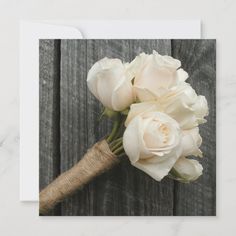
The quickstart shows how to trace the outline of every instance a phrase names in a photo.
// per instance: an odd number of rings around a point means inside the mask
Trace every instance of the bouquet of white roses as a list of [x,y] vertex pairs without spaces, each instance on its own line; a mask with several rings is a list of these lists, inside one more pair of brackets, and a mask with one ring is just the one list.
[[159,182],[166,176],[182,182],[188,182],[196,180],[202,173],[203,167],[198,161],[188,158],[190,156],[202,157],[202,153],[199,148],[202,142],[198,126],[207,121],[203,118],[208,115],[208,109],[207,102],[204,96],[198,96],[193,88],[186,81],[188,74],[181,68],[181,62],[169,56],[163,56],[154,51],[151,55],[142,53],[129,63],[124,63],[118,59],[104,58],[95,63],[89,71],[87,79],[88,88],[104,107],[103,115],[113,120],[113,127],[111,133],[91,147],[80,161],[73,167],[62,174],[44,189],[40,193],[40,213],[44,214],[67,196],[71,194],[93,179],[119,162],[122,155],[126,154],[132,165],[146,173]]

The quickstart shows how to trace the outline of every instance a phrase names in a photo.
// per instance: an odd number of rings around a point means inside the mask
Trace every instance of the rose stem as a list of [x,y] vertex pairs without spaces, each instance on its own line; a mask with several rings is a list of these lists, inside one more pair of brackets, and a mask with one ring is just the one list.
[[120,142],[121,139],[122,141],[123,137],[119,137],[121,138],[116,139],[109,144],[111,145],[109,145],[111,149],[115,146],[118,145],[116,144]]
[[121,146],[112,152],[116,155],[119,155],[122,150],[123,152],[123,145]]
[[116,120],[115,122],[114,120],[114,124],[111,132],[108,138],[107,137],[107,142],[110,143],[111,143],[111,142],[115,136],[117,132],[119,129],[119,124],[120,124],[119,120]]

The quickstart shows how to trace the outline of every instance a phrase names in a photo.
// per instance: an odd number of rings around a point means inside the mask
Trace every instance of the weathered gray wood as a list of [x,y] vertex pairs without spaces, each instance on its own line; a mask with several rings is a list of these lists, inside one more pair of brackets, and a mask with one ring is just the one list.
[[[89,114],[87,114],[87,86],[86,82],[87,70],[86,62],[87,58],[86,51],[86,40],[61,40],[61,87],[60,91],[61,123],[61,172],[63,172],[70,168],[82,158],[88,147],[87,123],[87,119],[89,119]],[[82,191],[74,195],[62,202],[62,215],[86,215],[90,212],[89,195],[89,184],[83,188]]]
[[[40,167],[40,189],[44,188],[47,185],[54,179],[55,179],[60,172],[59,166],[60,160],[60,141],[59,137],[60,135],[59,130],[60,120],[59,99],[60,77],[60,40],[40,40],[39,47],[39,63],[40,67],[39,74],[39,91],[40,127],[39,151]],[[55,210],[50,213],[50,215],[56,215],[60,214],[60,205]]]
[[[99,114],[101,111],[101,105],[87,89],[86,79],[88,71],[96,61],[106,56],[119,58],[125,61],[130,61],[140,52],[145,52],[149,53],[153,50],[157,50],[164,54],[171,54],[171,48],[170,40],[152,40],[148,41],[144,40],[90,40],[86,41],[82,40],[63,40],[61,47],[61,172],[65,171],[80,159],[89,147],[110,131],[111,125],[107,120],[98,121]],[[165,179],[162,183],[158,183],[140,171],[131,166],[127,158],[123,158],[122,163],[112,170],[104,174],[62,203],[62,215],[173,215],[173,182]]]
[[188,82],[196,89],[197,93],[206,96],[209,107],[209,115],[207,118],[208,122],[205,124],[200,126],[200,133],[203,139],[203,143],[201,147],[204,156],[202,160],[200,160],[204,169],[203,174],[198,181],[188,184],[175,183],[175,207],[174,214],[176,215],[211,216],[216,214],[216,132],[216,100],[215,95],[216,89],[215,58],[215,40],[172,40],[172,56],[178,59],[182,62],[182,66],[190,75]]
[[[155,181],[144,173],[131,166],[127,158],[123,158],[121,164],[93,181],[75,194],[62,202],[61,213],[57,210],[51,213],[55,215],[59,214],[66,215],[200,215],[215,215],[215,209],[215,41],[205,41],[171,40],[146,40],[62,40],[60,48],[60,41],[44,40],[40,44],[40,188],[42,188],[58,175],[71,167],[79,160],[90,146],[104,136],[111,128],[111,123],[106,120],[98,121],[102,106],[88,90],[86,80],[88,71],[95,62],[104,57],[116,57],[129,62],[140,52],[150,53],[155,50],[162,54],[171,54],[182,61],[183,68],[188,71],[191,77],[189,81],[198,93],[206,96],[210,107],[210,115],[208,119],[208,123],[201,126],[200,131],[203,138],[202,150],[205,156],[202,162],[204,169],[204,173],[200,180],[195,183],[187,185],[176,183],[166,178],[160,183]],[[61,159],[56,158],[61,155]]]

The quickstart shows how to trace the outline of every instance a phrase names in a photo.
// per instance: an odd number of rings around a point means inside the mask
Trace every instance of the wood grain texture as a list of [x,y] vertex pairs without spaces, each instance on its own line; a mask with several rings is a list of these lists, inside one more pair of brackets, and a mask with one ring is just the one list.
[[181,60],[183,68],[191,75],[188,80],[199,94],[206,96],[210,109],[210,114],[208,118],[208,122],[200,127],[200,132],[203,138],[202,150],[205,156],[201,162],[204,168],[204,175],[196,182],[188,185],[178,183],[166,178],[160,184],[141,171],[131,166],[127,157],[123,157],[120,165],[97,178],[78,192],[61,203],[61,207],[50,214],[55,215],[59,214],[73,216],[78,215],[111,216],[115,215],[119,216],[146,215],[154,216],[177,215],[215,215],[215,106],[215,41],[211,40],[106,40],[43,40],[40,44],[40,189],[50,182],[55,176],[69,169],[82,158],[87,149],[104,136],[111,130],[111,122],[105,119],[99,122],[99,116],[102,110],[102,106],[94,96],[88,91],[86,79],[88,71],[95,62],[104,57],[112,57],[119,58],[124,61],[131,61],[138,54],[142,52],[151,53],[155,50],[162,54],[168,54]]
[[[85,153],[88,147],[87,122],[88,117],[87,116],[87,86],[86,82],[87,72],[86,62],[87,58],[86,49],[86,41],[68,40],[61,40],[61,87],[60,91],[61,123],[60,128],[61,126],[61,172],[63,172],[70,168],[81,159],[81,158]],[[83,194],[76,194],[62,202],[62,215],[85,215],[90,212],[89,195],[89,186],[85,186],[82,191]],[[80,207],[78,212],[78,206]]]
[[[60,102],[59,98],[60,80],[60,40],[40,40],[39,47],[40,52],[39,57],[39,68],[40,66],[39,75],[39,96],[40,132],[39,147],[40,169],[40,190],[57,177],[60,173],[60,141],[59,137],[60,121]],[[56,215],[60,214],[60,205],[55,210],[50,213],[50,215]]]
[[216,61],[215,40],[172,40],[172,56],[178,59],[182,62],[182,67],[189,73],[190,78],[186,81],[190,83],[197,93],[205,96],[208,102],[209,110],[209,115],[207,118],[207,123],[199,126],[201,135],[203,139],[201,149],[203,152],[203,159],[199,161],[202,163],[204,169],[203,174],[197,181],[190,184],[175,183],[175,208],[174,215],[201,216],[212,216],[216,214],[216,93]]

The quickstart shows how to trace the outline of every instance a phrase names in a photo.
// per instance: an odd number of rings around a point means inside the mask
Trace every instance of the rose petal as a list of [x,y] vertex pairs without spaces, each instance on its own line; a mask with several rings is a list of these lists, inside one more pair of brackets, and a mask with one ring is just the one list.
[[157,111],[161,111],[161,108],[157,103],[153,102],[142,102],[144,103],[139,103],[133,104],[130,106],[130,110],[128,114],[127,118],[125,122],[125,126],[127,127],[127,126],[132,119],[136,116],[141,114],[145,112]]
[[97,91],[98,97],[102,104],[106,107],[113,110],[112,103],[112,96],[113,92],[116,88],[117,87],[117,83],[119,83],[118,79],[119,77],[119,79],[123,77],[123,74],[121,70],[117,68],[118,69],[114,69],[102,71],[97,74]]
[[100,70],[101,72],[101,63],[104,59],[105,62],[107,59],[108,58],[103,58],[103,59],[95,63],[91,68],[88,73],[87,80],[87,84],[89,89],[94,96],[98,99],[99,99],[97,92],[97,74]]
[[125,64],[127,71],[132,78],[134,78],[137,74],[147,62],[150,57],[150,55],[143,53],[142,53],[137,56],[136,56],[134,60],[129,63],[127,63]]
[[193,110],[181,100],[177,99],[178,100],[173,101],[173,103],[167,106],[164,110],[165,112],[177,121],[182,129],[190,129],[197,126],[198,124],[196,117],[196,116]]
[[141,87],[148,89],[154,93],[155,93],[156,90],[162,87],[165,88],[169,88],[175,81],[174,73],[166,67],[159,67],[155,65],[153,65],[147,64],[142,70],[136,77],[134,83],[135,86]]
[[164,111],[169,115],[179,122],[182,129],[190,129],[197,126],[201,121],[200,117],[199,119],[198,117],[201,112],[205,113],[200,109],[206,109],[202,106],[201,102],[203,103],[202,99],[198,100],[198,98],[203,96],[197,96],[196,92],[195,91],[189,84],[185,83],[182,83],[172,89],[170,93],[169,93],[161,99],[161,101]]
[[143,88],[136,86],[134,86],[134,90],[135,94],[139,101],[144,102],[149,101],[153,101],[157,99],[157,96],[152,92],[148,89],[147,88]]
[[197,161],[192,159],[188,159],[184,157],[182,157],[178,159],[173,168],[178,173],[178,177],[175,179],[182,181],[187,182],[196,180],[200,175],[202,175],[203,168],[201,164]]
[[169,172],[174,165],[179,156],[172,152],[171,157],[160,160],[162,159],[158,156],[152,156],[151,158],[147,159],[143,159],[136,162],[132,163],[132,165],[148,174],[149,175],[153,178],[158,181],[161,181]]
[[187,72],[185,71],[181,68],[177,70],[177,75],[176,73],[177,79],[179,82],[185,82],[183,81],[187,80],[188,76],[189,77]]
[[140,150],[142,143],[140,143],[140,136],[141,138],[143,134],[143,130],[141,118],[138,116],[137,116],[130,122],[124,133],[123,138],[123,146],[125,151],[129,158],[132,164],[139,160],[140,154]]
[[183,131],[182,144],[183,149],[182,154],[182,156],[187,156],[192,155],[202,157],[202,153],[200,149],[199,150],[200,145],[201,147],[202,139],[199,133],[199,128],[197,127],[189,130],[185,130]]
[[116,87],[113,92],[112,95],[112,106],[115,111],[121,111],[128,107],[132,102],[134,99],[134,95],[133,88],[131,82],[124,81],[120,86]]
[[[168,89],[176,83],[175,74],[176,72],[171,70],[167,67],[159,67],[155,65],[149,64],[147,64],[136,76],[134,82],[134,86],[136,87],[145,89],[149,91],[157,97],[157,98],[164,95],[168,90]],[[142,96],[140,96],[137,92],[137,97],[138,97],[140,101],[147,101],[147,99],[143,100]]]
[[199,96],[198,95],[197,100],[196,102],[193,106],[192,109],[194,110],[198,120],[198,124],[201,124],[206,122],[207,121],[203,118],[209,114],[208,106],[207,101],[205,97],[206,96]]
[[181,65],[181,62],[179,60],[167,55],[161,56],[163,55],[158,54],[154,49],[153,52],[153,57],[156,62],[158,66],[165,66],[171,68],[175,69],[174,70],[178,69]]

